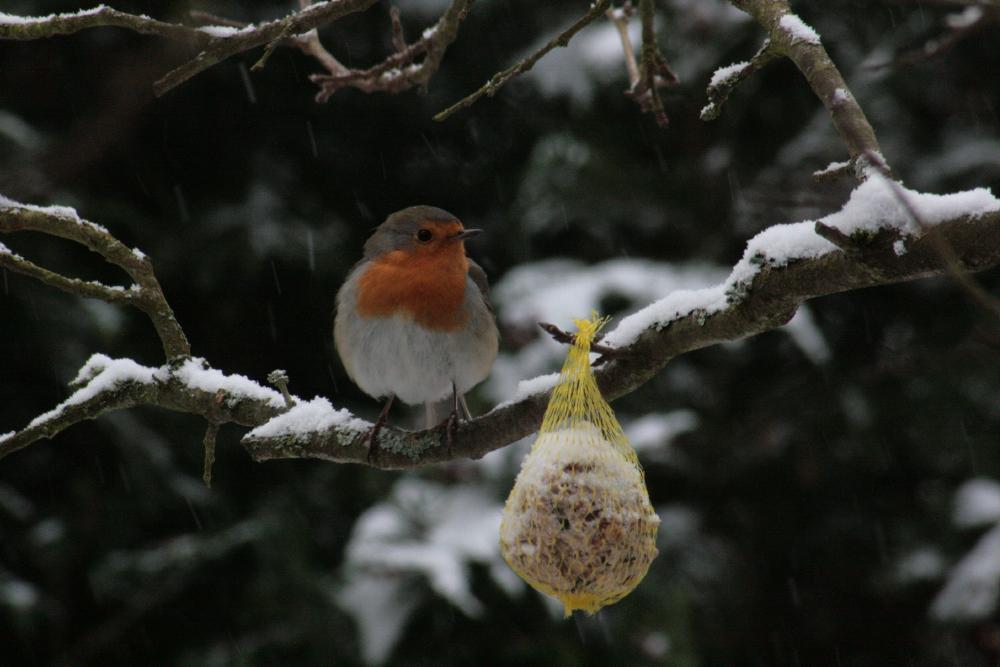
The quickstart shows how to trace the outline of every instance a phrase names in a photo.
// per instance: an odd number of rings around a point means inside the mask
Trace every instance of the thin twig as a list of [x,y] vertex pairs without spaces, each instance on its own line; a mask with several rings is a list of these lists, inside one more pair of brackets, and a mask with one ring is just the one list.
[[634,88],[639,83],[639,71],[637,61],[628,30],[629,20],[635,11],[631,2],[626,1],[621,8],[609,8],[605,13],[617,30],[622,47],[630,89]]
[[[446,50],[457,37],[460,24],[464,21],[474,0],[453,0],[434,26],[424,32],[421,38],[409,45],[405,44],[397,13],[392,14],[393,45],[396,51],[377,64],[367,69],[348,69],[338,63],[333,67],[328,67],[328,73],[311,75],[310,80],[320,86],[315,101],[324,103],[337,91],[346,88],[353,88],[369,93],[378,91],[396,93],[416,87],[426,88],[430,80],[439,68]],[[423,61],[416,62],[423,55]]]
[[653,0],[639,0],[640,18],[642,28],[641,75],[638,83],[631,88],[629,93],[637,102],[643,112],[651,113],[660,127],[665,127],[670,123],[658,91],[660,87],[678,83],[677,77],[667,64],[657,44],[655,26],[655,14]]
[[203,467],[203,481],[207,488],[211,488],[212,482],[212,475],[215,458],[216,441],[219,430],[219,424],[209,421],[203,441],[204,456]]
[[267,378],[268,382],[278,388],[281,393],[285,403],[286,408],[290,409],[295,405],[294,401],[288,390],[289,378],[285,370],[277,369],[268,374]]
[[846,146],[857,176],[863,179],[867,173],[861,161],[866,151],[881,155],[881,150],[874,131],[866,116],[821,42],[818,35],[811,34],[798,16],[792,12],[787,0],[729,0],[733,5],[751,15],[768,32],[770,45],[776,52],[789,58],[801,72],[810,87],[828,111],[834,126]]
[[885,63],[867,64],[866,69],[876,70],[891,67],[912,65],[941,56],[949,51],[967,37],[992,23],[1000,21],[1000,5],[989,5],[977,3],[967,3],[965,13],[948,15],[944,20],[949,29],[943,34],[929,40],[920,48],[903,53]]
[[[593,366],[599,366],[612,359],[628,356],[628,352],[620,349],[610,347],[603,345],[598,342],[600,337],[590,344],[590,350],[601,355],[600,357],[593,362]],[[576,334],[572,334],[561,329],[554,324],[543,322],[538,322],[539,327],[548,334],[556,341],[563,344],[574,345],[576,340]]]
[[203,71],[228,58],[254,48],[271,44],[283,35],[297,35],[333,22],[345,16],[368,9],[378,0],[330,0],[317,5],[313,5],[284,17],[226,37],[221,37],[212,41],[193,59],[169,72],[154,83],[154,94],[161,96]]
[[857,241],[839,229],[825,224],[819,221],[816,221],[814,228],[816,234],[829,241],[842,250],[850,254],[856,255],[861,253],[862,249]]
[[709,102],[700,112],[701,120],[708,121],[717,119],[721,114],[722,107],[734,89],[747,78],[781,57],[780,53],[771,47],[771,40],[766,40],[749,62],[739,63],[717,70],[709,84],[706,92]]
[[480,88],[458,102],[438,113],[433,118],[437,121],[443,121],[459,110],[469,107],[484,95],[492,97],[496,92],[512,78],[530,70],[540,59],[555,48],[567,46],[573,36],[604,13],[611,4],[611,0],[598,0],[591,5],[589,11],[574,22],[571,26],[548,42],[543,47],[509,68],[495,74]]

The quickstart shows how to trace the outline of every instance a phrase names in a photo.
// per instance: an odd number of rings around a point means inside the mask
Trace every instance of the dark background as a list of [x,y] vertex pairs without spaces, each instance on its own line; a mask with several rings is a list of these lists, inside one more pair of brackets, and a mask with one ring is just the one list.
[[[955,491],[971,480],[1000,474],[1000,338],[997,326],[944,278],[819,299],[809,310],[829,354],[816,359],[782,331],[686,355],[615,407],[626,426],[642,416],[683,413],[698,424],[642,449],[651,499],[664,518],[658,559],[636,592],[595,619],[562,620],[531,591],[504,588],[495,553],[462,556],[460,572],[480,608],[463,607],[407,564],[368,571],[348,547],[361,514],[377,505],[409,518],[407,539],[436,548],[434,526],[458,489],[500,505],[517,470],[517,456],[397,474],[313,461],[252,463],[238,444],[241,428],[222,428],[212,490],[200,486],[203,424],[191,416],[144,408],[85,423],[0,461],[0,665],[350,665],[364,662],[354,607],[400,611],[401,635],[382,645],[390,664],[989,665],[1000,659],[1000,626],[994,603],[1000,548],[980,541],[992,525],[954,522]],[[379,407],[349,382],[329,343],[334,294],[371,229],[394,210],[420,202],[443,207],[487,231],[469,250],[499,285],[511,269],[560,256],[590,264],[614,258],[653,259],[662,266],[733,265],[749,236],[771,224],[815,217],[838,209],[853,184],[813,185],[809,173],[846,156],[824,112],[793,65],[776,63],[738,88],[715,123],[698,120],[712,70],[754,54],[763,32],[719,0],[659,1],[660,46],[683,81],[663,94],[672,125],[664,131],[622,94],[626,76],[620,59],[585,68],[581,47],[440,124],[430,118],[585,12],[585,3],[506,0],[476,4],[425,95],[341,92],[320,106],[306,76],[319,66],[298,52],[279,48],[263,71],[248,73],[260,51],[227,60],[157,100],[150,84],[196,52],[186,46],[110,28],[31,42],[0,42],[0,194],[28,203],[69,205],[148,254],[196,353],[217,368],[259,379],[280,366],[298,396],[322,395],[370,419]],[[1000,185],[1000,41],[996,24],[968,37],[948,53],[916,65],[875,68],[941,32],[946,10],[930,3],[795,2],[795,10],[820,33],[876,129],[889,162],[909,186],[931,193]],[[149,323],[136,312],[73,298],[7,272],[0,293],[0,433],[19,428],[67,396],[66,384],[94,351],[158,366],[163,356]],[[391,49],[387,3],[323,30],[324,44],[348,65],[372,65]],[[13,250],[63,273],[119,284],[123,277],[82,249],[55,239],[21,234],[1,239]],[[176,21],[193,8],[252,22],[281,16],[291,4],[207,2],[115,2],[118,9]],[[978,543],[986,604],[974,613],[934,613],[934,602]],[[534,366],[520,351],[535,333],[507,317],[500,298],[505,358],[533,375],[558,368],[557,352]],[[443,2],[400,2],[410,38],[435,21]],[[41,14],[89,7],[65,1],[5,2],[4,12]],[[611,288],[593,305],[619,316],[647,303]],[[362,582],[392,582],[397,602],[364,598]],[[476,413],[505,397],[484,389],[471,398]],[[422,484],[431,501],[410,503],[405,484]],[[981,479],[987,506],[1000,492]],[[994,293],[1000,273],[978,277]]]

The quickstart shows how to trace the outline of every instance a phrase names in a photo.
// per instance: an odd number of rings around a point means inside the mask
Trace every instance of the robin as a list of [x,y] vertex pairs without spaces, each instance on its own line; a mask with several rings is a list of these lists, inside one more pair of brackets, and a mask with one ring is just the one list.
[[491,303],[488,298],[488,281],[482,268],[466,256],[464,241],[482,232],[478,229],[466,229],[454,215],[431,206],[413,206],[391,214],[365,243],[363,259],[354,266],[338,293],[334,330],[335,346],[349,376],[365,393],[377,399],[385,396],[386,402],[368,437],[370,450],[377,446],[377,436],[396,397],[408,405],[426,404],[429,428],[432,424],[433,404],[451,395],[453,410],[446,421],[449,440],[460,416],[471,418],[463,395],[487,377],[497,355],[499,336]]

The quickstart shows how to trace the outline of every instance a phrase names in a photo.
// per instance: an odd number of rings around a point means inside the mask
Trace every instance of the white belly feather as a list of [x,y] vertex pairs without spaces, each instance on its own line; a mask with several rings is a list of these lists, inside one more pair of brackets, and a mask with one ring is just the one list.
[[358,270],[349,276],[339,294],[334,329],[336,346],[350,378],[366,393],[377,398],[393,394],[405,403],[416,404],[438,401],[451,394],[453,382],[461,395],[487,377],[497,353],[498,335],[493,317],[484,303],[479,288],[467,277],[463,304],[469,314],[467,325],[456,332],[431,331],[419,326],[405,313],[397,313],[387,317],[362,318],[345,316],[347,312],[356,313]]

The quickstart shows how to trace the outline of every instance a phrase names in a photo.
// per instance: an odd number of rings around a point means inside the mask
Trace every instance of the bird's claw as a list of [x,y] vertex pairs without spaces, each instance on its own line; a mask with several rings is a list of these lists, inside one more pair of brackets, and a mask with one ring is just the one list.
[[367,456],[367,463],[374,464],[380,449],[378,442],[378,437],[383,427],[387,422],[386,417],[379,417],[364,437],[368,449]]
[[457,411],[453,410],[445,420],[437,427],[443,429],[445,442],[449,458],[451,455],[453,442],[456,438],[459,421],[459,415]]

